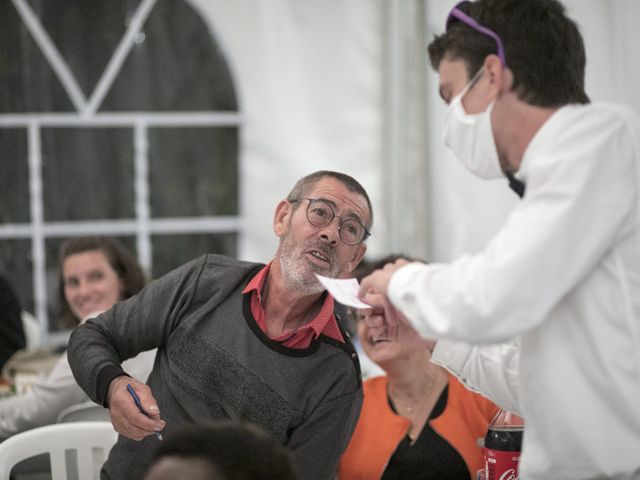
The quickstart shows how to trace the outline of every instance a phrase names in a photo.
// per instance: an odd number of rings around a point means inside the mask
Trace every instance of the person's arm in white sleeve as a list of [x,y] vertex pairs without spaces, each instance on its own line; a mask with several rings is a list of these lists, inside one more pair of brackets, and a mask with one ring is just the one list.
[[74,378],[65,353],[56,363],[53,369],[46,378],[34,380],[28,393],[17,395],[0,400],[0,439],[6,438],[14,434],[33,428],[56,422],[58,414],[67,407],[88,400],[88,397],[77,384]]
[[499,344],[473,345],[464,342],[441,340],[436,343],[432,356],[431,361],[443,367],[459,379],[462,384],[469,389],[479,393],[488,398],[502,408],[515,413],[520,414],[518,387],[518,371],[519,353],[517,341],[508,342]]
[[[446,338],[477,343],[493,343],[507,340],[538,326],[563,297],[577,285],[616,241],[629,233],[629,216],[634,210],[636,193],[633,139],[623,118],[604,111],[596,118],[589,117],[588,129],[582,122],[580,129],[566,122],[559,138],[546,136],[544,142],[554,141],[553,150],[547,146],[537,153],[540,145],[531,144],[523,163],[531,156],[531,164],[522,163],[527,175],[527,192],[523,200],[512,213],[507,222],[481,254],[463,256],[449,265],[414,263],[401,267],[391,276],[386,293],[391,301],[424,338]],[[375,283],[364,278],[363,283],[366,287]]]

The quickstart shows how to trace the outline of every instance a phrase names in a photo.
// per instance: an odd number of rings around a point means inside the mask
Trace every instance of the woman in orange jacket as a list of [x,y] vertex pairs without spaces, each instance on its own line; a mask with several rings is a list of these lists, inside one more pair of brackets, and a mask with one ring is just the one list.
[[360,311],[357,326],[359,340],[366,354],[385,371],[386,375],[368,379],[364,383],[364,402],[359,420],[351,440],[340,462],[338,479],[342,480],[405,479],[420,480],[475,479],[476,471],[483,467],[483,456],[479,441],[484,438],[489,422],[498,409],[491,401],[467,389],[444,369],[430,361],[431,351],[427,348],[399,343],[391,338],[376,338],[377,334],[370,329],[362,318],[366,311]]

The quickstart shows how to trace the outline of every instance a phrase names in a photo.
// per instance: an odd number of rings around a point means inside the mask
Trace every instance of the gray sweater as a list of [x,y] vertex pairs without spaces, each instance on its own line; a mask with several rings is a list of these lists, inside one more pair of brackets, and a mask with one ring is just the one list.
[[[271,340],[260,330],[251,314],[250,295],[243,295],[242,290],[263,265],[243,262],[216,255],[206,255],[187,264],[151,283],[137,296],[115,305],[111,310],[75,329],[71,337],[68,350],[69,362],[78,383],[94,401],[105,404],[109,382],[122,372],[120,363],[142,351],[158,347],[156,362],[148,381],[166,424],[165,435],[171,435],[171,429],[186,423],[204,423],[223,418],[239,418],[258,424],[292,449],[295,463],[302,480],[333,479],[339,459],[349,440],[358,418],[362,401],[361,377],[356,354],[350,342],[344,344],[321,335],[306,350],[291,349]],[[148,468],[157,439],[151,435],[139,443],[120,436],[103,469],[103,479],[141,479]]]

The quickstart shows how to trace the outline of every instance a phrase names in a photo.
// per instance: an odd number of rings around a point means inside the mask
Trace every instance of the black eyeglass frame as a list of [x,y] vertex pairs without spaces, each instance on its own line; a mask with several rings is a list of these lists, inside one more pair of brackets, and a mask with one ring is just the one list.
[[[371,234],[361,222],[353,218],[344,219],[336,214],[334,208],[326,201],[322,199],[317,199],[306,197],[302,198],[309,201],[306,211],[306,216],[308,221],[312,226],[319,227],[324,227],[330,224],[334,218],[339,218],[338,230],[339,236],[342,242],[349,246],[355,246],[365,241]],[[331,218],[325,223],[320,225],[313,223],[309,217],[309,210],[313,204],[318,202],[327,206],[332,214]],[[343,239],[342,232],[343,232],[342,228],[345,222],[353,222],[361,226],[364,232],[362,239],[355,243],[349,243]],[[299,201],[302,199],[288,199],[289,203],[294,203]]]

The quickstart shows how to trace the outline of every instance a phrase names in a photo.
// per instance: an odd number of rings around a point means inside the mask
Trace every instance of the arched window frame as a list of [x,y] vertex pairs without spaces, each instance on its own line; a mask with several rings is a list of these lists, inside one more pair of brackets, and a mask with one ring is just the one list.
[[[142,0],[133,15],[115,51],[90,96],[86,98],[65,60],[26,0],[11,0],[18,14],[53,70],[75,108],[75,112],[14,113],[0,114],[0,128],[24,128],[27,132],[30,214],[30,222],[0,224],[0,240],[30,239],[34,303],[34,312],[44,333],[45,342],[56,343],[65,342],[69,332],[49,332],[49,307],[56,294],[47,283],[47,263],[45,243],[47,239],[87,235],[135,236],[138,259],[147,272],[152,270],[152,235],[235,233],[239,237],[242,233],[240,215],[157,218],[152,218],[150,213],[149,168],[149,130],[158,127],[184,128],[195,127],[233,127],[239,130],[243,122],[239,111],[100,112],[100,107],[142,30],[146,20],[156,4],[158,0]],[[133,132],[135,218],[73,221],[46,221],[44,217],[42,165],[42,131],[46,128],[71,128],[107,128],[120,127],[131,128]]]

